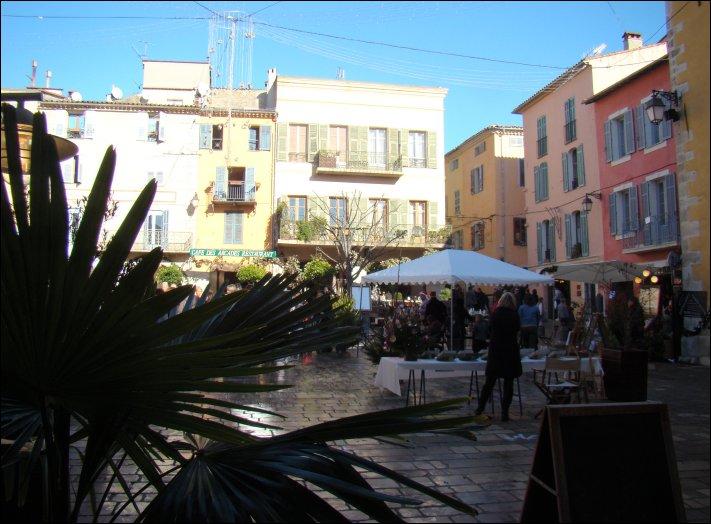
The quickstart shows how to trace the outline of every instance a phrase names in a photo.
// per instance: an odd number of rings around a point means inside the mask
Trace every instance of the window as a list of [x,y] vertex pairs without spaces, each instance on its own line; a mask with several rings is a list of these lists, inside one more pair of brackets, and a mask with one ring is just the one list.
[[513,147],[521,147],[524,145],[524,141],[522,136],[510,136],[509,139],[509,145]]
[[408,137],[408,154],[411,167],[426,167],[426,136],[425,132],[415,131],[410,131]]
[[455,249],[462,249],[463,245],[463,237],[461,229],[456,231],[452,233],[452,247]]
[[147,135],[147,140],[153,142],[157,142],[159,138],[159,118],[158,114],[149,114],[148,122]]
[[521,246],[527,246],[526,225],[526,219],[519,217],[513,217],[514,241],[514,245]]
[[544,162],[539,165],[534,167],[535,202],[543,201],[548,199],[548,174],[547,163]]
[[68,120],[67,137],[70,138],[80,138],[84,137],[85,131],[85,116],[82,112],[81,114],[69,114]]
[[537,256],[539,264],[555,261],[556,257],[555,248],[555,222],[548,220],[544,220],[544,221],[537,223]]
[[546,116],[542,116],[537,119],[537,148],[538,158],[547,155],[547,137],[546,120]]
[[471,190],[471,194],[475,194],[479,193],[483,190],[483,186],[484,178],[483,180],[484,172],[484,166],[482,165],[473,169],[470,174]]
[[485,248],[485,240],[484,236],[485,226],[484,222],[480,222],[475,224],[471,227],[471,231],[472,249],[476,251]]
[[385,129],[369,129],[368,136],[368,163],[370,166],[381,167],[385,167],[387,159],[387,138]]
[[486,151],[486,143],[485,141],[476,145],[474,149],[474,155],[477,156]]
[[460,193],[457,189],[454,193],[454,211],[455,215],[459,215],[461,214],[461,210]]
[[585,185],[585,176],[584,157],[583,146],[581,145],[576,148],[572,148],[570,151],[562,153],[563,185],[564,192],[570,191]]
[[79,156],[75,155],[74,157],[61,162],[60,164],[63,180],[66,183],[74,183],[78,184],[81,183],[81,173],[80,169]]
[[335,152],[336,158],[336,167],[345,167],[348,159],[348,129],[344,126],[329,126],[329,149]]
[[388,224],[388,202],[384,199],[371,199],[369,202],[370,210],[372,210],[372,223],[376,229],[382,230],[383,232],[387,230]]
[[[637,107],[638,141],[638,149],[649,148],[661,143],[670,138],[671,138],[672,122],[666,119],[658,124],[653,124],[648,118],[644,109],[649,102],[646,102]],[[671,102],[663,98],[667,110],[671,107]]]
[[290,124],[288,133],[289,137],[289,161],[296,162],[305,162],[307,157],[307,125],[299,124]]
[[207,124],[201,124],[199,128],[200,135],[199,149],[206,149],[221,150],[223,142],[223,124],[217,124],[213,125]]
[[410,222],[413,227],[412,232],[413,236],[424,236],[427,225],[427,203],[423,201],[409,201],[409,208]]
[[564,107],[565,129],[565,144],[570,143],[576,139],[576,128],[575,105],[575,98],[571,98],[565,101]]
[[293,222],[306,220],[307,204],[307,198],[302,196],[288,196],[288,214],[289,220]]
[[147,249],[159,246],[167,246],[167,231],[168,215],[167,211],[150,211],[148,214],[144,223],[144,248]]
[[607,162],[615,161],[635,151],[633,120],[633,116],[631,111],[627,111],[617,116],[606,121],[604,125],[606,158]]
[[240,212],[226,212],[224,215],[224,244],[241,244],[243,240],[243,221],[244,213]]
[[637,189],[635,186],[614,192],[609,195],[610,230],[612,235],[624,235],[639,230]]
[[586,214],[576,211],[571,214],[565,214],[565,221],[566,257],[572,259],[588,256],[589,252],[587,218]]
[[249,137],[248,142],[249,150],[254,151],[258,150],[262,151],[271,149],[271,128],[268,126],[253,126],[249,128]]
[[344,227],[347,222],[346,199],[342,197],[329,197],[329,223],[331,226]]
[[519,187],[525,187],[525,170],[524,166],[525,166],[523,158],[519,158]]
[[640,187],[641,193],[642,220],[645,245],[654,245],[678,241],[678,223],[675,180],[674,173],[642,183]]
[[459,165],[459,160],[458,158],[450,161],[450,170],[452,171],[458,169]]

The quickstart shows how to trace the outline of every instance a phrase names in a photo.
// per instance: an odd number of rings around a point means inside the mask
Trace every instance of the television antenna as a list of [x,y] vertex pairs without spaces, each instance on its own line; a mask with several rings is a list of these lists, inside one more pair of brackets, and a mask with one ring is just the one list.
[[134,51],[139,58],[139,59],[143,60],[147,58],[148,56],[148,46],[152,45],[152,43],[147,41],[139,40],[139,44],[143,43],[143,53],[139,52],[134,45],[131,46]]

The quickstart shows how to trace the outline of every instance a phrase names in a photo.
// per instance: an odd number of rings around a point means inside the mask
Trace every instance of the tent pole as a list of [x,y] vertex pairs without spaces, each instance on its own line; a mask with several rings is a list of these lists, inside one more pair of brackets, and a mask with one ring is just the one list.
[[454,314],[453,301],[454,288],[454,284],[452,284],[450,295],[450,346],[449,348],[451,352],[453,349],[453,318]]

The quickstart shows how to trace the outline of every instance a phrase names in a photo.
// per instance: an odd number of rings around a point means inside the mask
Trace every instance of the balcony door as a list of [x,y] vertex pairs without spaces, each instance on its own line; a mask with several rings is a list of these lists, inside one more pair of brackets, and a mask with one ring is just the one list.
[[423,201],[410,201],[409,206],[410,223],[412,224],[412,236],[424,236],[425,234],[427,223],[427,203]]
[[167,211],[150,211],[147,216],[144,228],[144,241],[145,247],[151,249],[156,247],[165,246],[167,243]]
[[386,129],[369,129],[368,152],[369,155],[368,162],[370,166],[382,168],[386,166],[387,154],[387,144]]
[[347,127],[343,126],[330,126],[329,131],[329,149],[334,152],[335,156],[336,167],[347,167],[348,138]]

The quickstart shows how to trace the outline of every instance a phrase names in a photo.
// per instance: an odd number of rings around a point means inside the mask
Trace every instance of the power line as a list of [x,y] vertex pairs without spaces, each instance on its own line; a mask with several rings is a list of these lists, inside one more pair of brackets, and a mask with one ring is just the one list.
[[676,11],[667,19],[665,21],[652,35],[648,37],[649,40],[653,40],[652,39],[662,28],[666,27],[669,22],[679,13],[690,3],[688,1]]
[[35,18],[39,20],[46,19],[149,19],[172,20],[210,20],[206,17],[192,17],[178,16],[174,17],[160,16],[117,15],[107,16],[109,15],[23,15],[1,14],[1,18]]
[[219,17],[220,15],[220,14],[210,8],[199,2],[194,0],[194,3],[211,13]]
[[248,15],[250,17],[255,15],[278,4],[281,3],[281,0],[274,2],[271,4],[263,8]]

